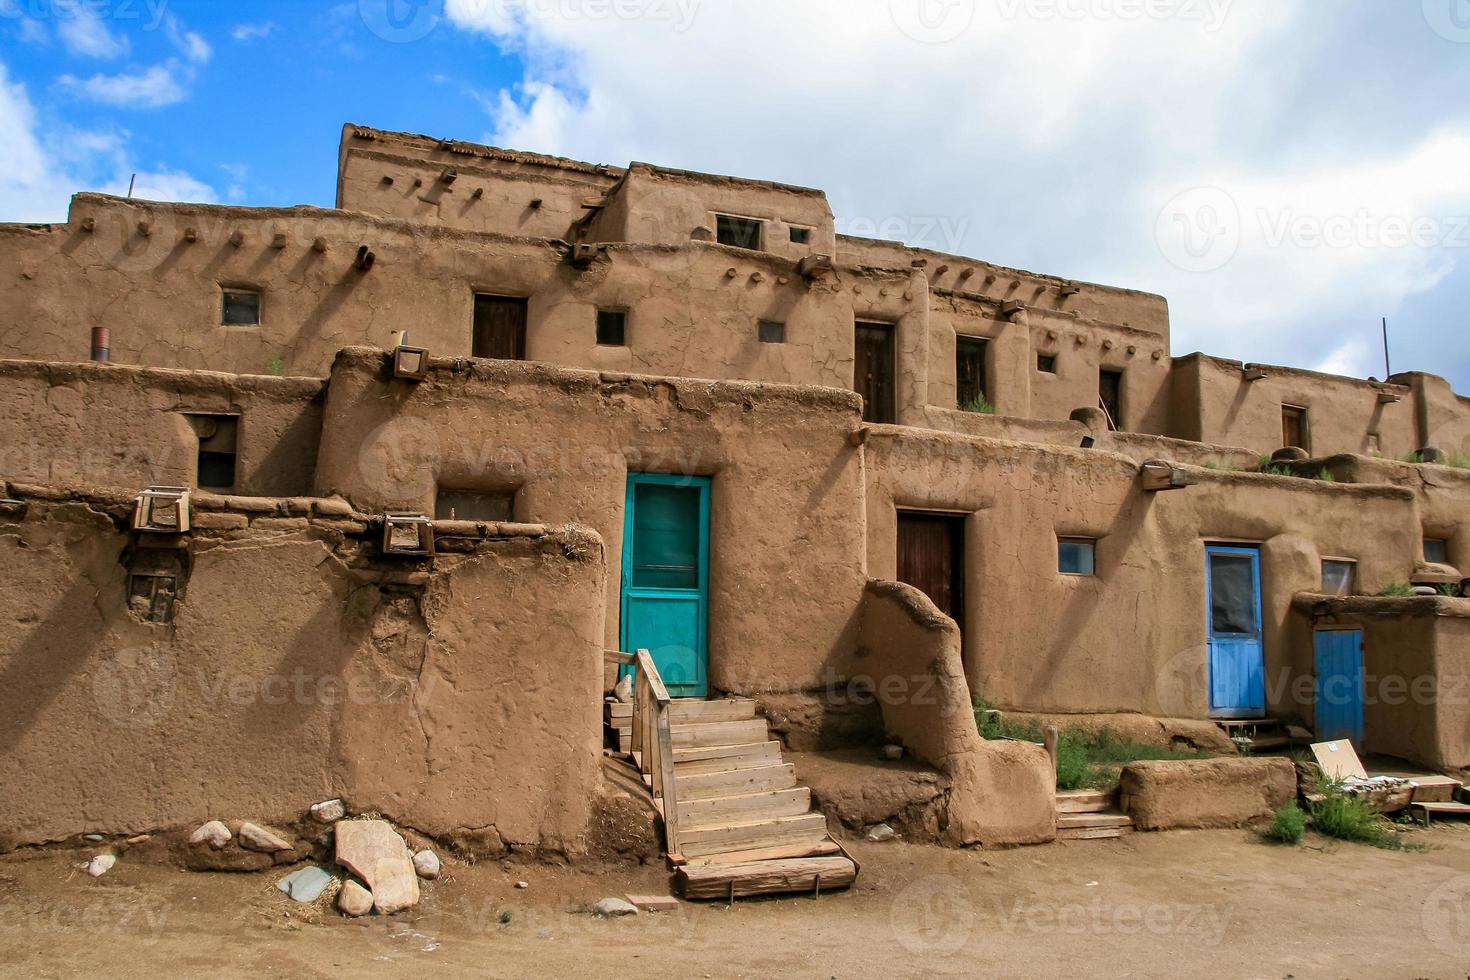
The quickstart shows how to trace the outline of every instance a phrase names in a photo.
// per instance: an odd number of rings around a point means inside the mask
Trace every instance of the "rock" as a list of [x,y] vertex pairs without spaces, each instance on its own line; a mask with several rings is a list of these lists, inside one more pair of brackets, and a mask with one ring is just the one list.
[[84,835],[84,839],[91,842],[101,842],[105,840],[104,835],[92,833]]
[[420,897],[417,873],[406,844],[387,822],[382,820],[349,820],[335,824],[336,861],[355,873],[372,892],[374,906],[380,914],[391,914],[416,905]]
[[895,837],[895,832],[892,827],[885,823],[880,823],[870,828],[866,835],[866,839],[870,842],[880,842],[887,841]]
[[1254,757],[1167,761],[1143,761],[1124,766],[1120,779],[1122,799],[1138,830],[1161,830],[1181,828],[1231,828],[1271,816],[1272,812],[1297,796],[1297,770],[1289,758]]
[[297,902],[307,903],[315,901],[332,881],[332,875],[322,867],[310,866],[287,875],[277,882],[277,888],[286,893]]
[[279,835],[265,828],[250,822],[243,822],[239,829],[239,838],[241,846],[247,849],[265,853],[271,853],[291,850],[292,846],[289,842]]
[[626,900],[614,897],[609,897],[601,900],[594,906],[593,913],[600,917],[618,917],[638,914],[638,908]]
[[432,850],[427,849],[417,852],[413,857],[413,866],[419,877],[431,880],[436,879],[440,876],[441,870],[440,860]]
[[233,836],[228,828],[223,822],[216,820],[211,820],[197,828],[189,837],[189,844],[196,844],[205,843],[216,849],[222,849],[229,843]]
[[113,854],[102,854],[93,857],[86,867],[86,873],[95,878],[104,874],[114,866],[117,859]]
[[125,842],[127,845],[134,846],[144,843],[152,839],[150,834],[140,834],[128,838]]
[[617,683],[614,690],[615,695],[620,703],[630,703],[633,699],[633,680],[630,674],[621,678]]
[[525,889],[529,888],[529,881],[520,880],[515,883],[515,887],[518,889]]
[[339,798],[314,804],[310,808],[310,816],[319,823],[328,824],[334,823],[342,819],[346,816],[345,806]]
[[882,755],[884,759],[891,761],[897,761],[902,759],[905,750],[902,745],[889,744],[882,747]]
[[337,902],[338,907],[346,916],[355,917],[365,915],[373,909],[374,897],[372,893],[355,880],[347,880],[338,895]]

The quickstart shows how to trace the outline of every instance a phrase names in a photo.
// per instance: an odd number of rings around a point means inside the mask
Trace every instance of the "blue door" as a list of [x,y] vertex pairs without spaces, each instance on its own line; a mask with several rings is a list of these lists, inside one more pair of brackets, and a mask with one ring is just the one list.
[[627,489],[622,564],[621,619],[621,649],[628,651],[648,648],[672,697],[705,697],[707,693],[707,614],[708,596],[710,484],[709,478],[629,473]]
[[1360,630],[1321,630],[1314,633],[1316,680],[1315,722],[1319,741],[1346,739],[1361,747],[1364,727],[1363,715],[1364,685],[1362,635]]
[[1265,716],[1264,659],[1261,625],[1260,568],[1259,549],[1252,547],[1209,545],[1207,549],[1207,572],[1210,709],[1212,717],[1231,718],[1257,718]]

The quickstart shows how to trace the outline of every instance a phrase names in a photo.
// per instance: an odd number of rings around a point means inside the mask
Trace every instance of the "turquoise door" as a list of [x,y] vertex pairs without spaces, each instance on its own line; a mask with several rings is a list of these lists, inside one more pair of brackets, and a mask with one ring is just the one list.
[[1262,640],[1259,550],[1253,547],[1213,545],[1207,547],[1207,573],[1210,710],[1213,717],[1230,718],[1263,718],[1265,705],[1263,644]]
[[1314,633],[1316,680],[1315,722],[1319,741],[1348,739],[1361,748],[1364,729],[1364,670],[1361,630],[1321,630]]
[[707,614],[708,596],[710,483],[708,478],[630,473],[628,477],[622,562],[621,621],[622,650],[649,649],[671,697],[703,697],[707,695]]

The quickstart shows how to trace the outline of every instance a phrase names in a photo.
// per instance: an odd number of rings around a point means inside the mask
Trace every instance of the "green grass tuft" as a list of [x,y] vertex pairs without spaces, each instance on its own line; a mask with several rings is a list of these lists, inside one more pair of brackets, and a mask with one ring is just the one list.
[[1271,823],[1262,836],[1269,842],[1287,845],[1295,845],[1301,842],[1305,829],[1307,816],[1294,800],[1274,812]]
[[1388,584],[1376,594],[1380,597],[1406,597],[1414,595],[1413,588],[1408,582],[1402,581],[1393,581]]
[[1313,829],[1328,837],[1393,850],[1421,849],[1422,847],[1406,843],[1364,799],[1349,794],[1340,780],[1320,779],[1316,788],[1323,798],[1310,804],[1310,812]]
[[979,414],[995,415],[995,406],[987,400],[983,395],[977,395],[960,406],[961,411]]

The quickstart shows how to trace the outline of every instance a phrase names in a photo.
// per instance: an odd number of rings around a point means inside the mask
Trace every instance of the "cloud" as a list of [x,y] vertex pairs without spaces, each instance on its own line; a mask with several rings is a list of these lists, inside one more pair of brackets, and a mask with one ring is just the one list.
[[130,50],[128,40],[113,33],[99,16],[97,10],[89,4],[58,0],[52,5],[57,17],[56,31],[69,53],[78,56],[107,59],[125,56]]
[[203,65],[212,58],[212,49],[202,36],[195,32],[187,30],[176,17],[170,14],[164,18],[165,31],[171,43],[189,63]]
[[[71,195],[80,190],[97,190],[120,194],[126,192],[131,175],[139,170],[127,151],[127,133],[54,129],[50,140],[42,138],[43,127],[23,85],[11,82],[5,65],[0,62],[0,145],[6,146],[6,167],[0,170],[0,220],[11,222],[52,222],[64,220]],[[213,188],[183,172],[164,166],[140,170],[135,196],[153,199],[213,202],[216,198]]]
[[80,79],[70,75],[63,75],[58,80],[58,85],[72,94],[92,101],[121,108],[148,109],[165,107],[183,101],[188,95],[176,76],[173,65],[165,64],[151,67],[139,73],[125,73],[113,75],[94,75],[86,79]]
[[266,22],[254,24],[246,23],[235,25],[230,32],[232,39],[239,43],[249,43],[269,37],[275,28],[274,22]]

